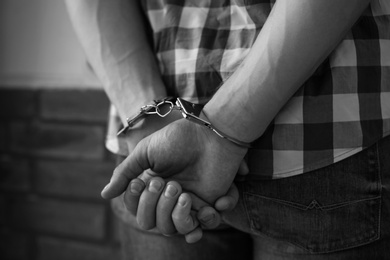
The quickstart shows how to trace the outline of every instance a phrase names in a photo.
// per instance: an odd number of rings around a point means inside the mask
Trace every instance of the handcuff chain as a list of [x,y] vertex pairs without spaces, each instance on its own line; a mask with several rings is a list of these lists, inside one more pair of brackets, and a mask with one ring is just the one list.
[[[180,110],[180,107],[175,105],[173,102],[165,100],[161,101],[155,101],[155,104],[151,104],[141,107],[141,111],[139,112],[149,115],[156,114],[161,117],[165,117],[171,113],[173,109],[174,110]],[[169,104],[169,110],[165,112],[165,113],[161,111],[161,107],[166,104]]]

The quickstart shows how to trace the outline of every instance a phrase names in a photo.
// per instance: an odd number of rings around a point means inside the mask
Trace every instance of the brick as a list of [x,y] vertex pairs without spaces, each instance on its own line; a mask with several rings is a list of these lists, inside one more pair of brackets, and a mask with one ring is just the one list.
[[0,152],[6,151],[7,147],[7,143],[6,139],[7,141],[6,127],[4,123],[2,122],[0,122]]
[[6,219],[7,207],[6,199],[4,195],[2,194],[0,194],[0,224],[1,226],[5,226],[6,224],[7,219]]
[[84,238],[96,239],[103,239],[105,232],[104,227],[106,220],[105,214],[107,210],[105,204],[100,204],[73,202],[51,199],[46,199],[31,196],[23,200],[17,200],[10,204],[10,219],[12,225],[26,229],[31,229],[39,232]]
[[106,122],[108,117],[109,101],[104,91],[102,90],[46,90],[41,92],[41,115],[44,119],[73,120],[77,120],[85,122]]
[[10,133],[11,137],[10,149],[15,152],[25,154],[36,156],[45,156],[51,158],[78,159],[100,159],[104,157],[104,147],[103,143],[104,139],[104,128],[99,126],[77,125],[67,124],[41,123],[25,124],[16,122],[11,124],[11,129]]
[[68,259],[77,260],[97,260],[116,259],[120,259],[119,248],[115,246],[94,244],[90,243],[81,242],[65,240],[61,239],[57,239],[49,237],[38,238],[37,245],[37,259],[40,260],[70,260]]
[[15,117],[26,118],[26,117],[31,118],[37,114],[37,96],[38,91],[34,90],[30,90],[24,89],[26,90],[19,89],[15,90],[9,89],[0,89],[0,117],[6,118],[10,118],[14,119]]
[[26,192],[31,190],[30,176],[31,170],[29,161],[25,159],[21,158],[14,157],[7,155],[0,155],[0,189],[2,190],[9,191]]
[[114,163],[108,162],[74,162],[52,161],[39,161],[36,165],[36,171],[34,175],[34,186],[35,190],[41,193],[71,197],[79,197],[97,199],[101,199],[100,194],[101,190],[108,182],[114,169]]
[[32,249],[29,237],[25,234],[17,232],[4,228],[0,232],[0,236],[2,241],[0,244],[0,250],[2,259],[22,260],[26,260],[31,259]]

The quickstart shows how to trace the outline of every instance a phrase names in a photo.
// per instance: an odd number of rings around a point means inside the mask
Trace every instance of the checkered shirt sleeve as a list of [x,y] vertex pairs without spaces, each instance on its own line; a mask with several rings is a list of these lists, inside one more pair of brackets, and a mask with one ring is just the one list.
[[[277,178],[291,176],[326,166],[352,155],[369,146],[390,133],[390,0],[373,0],[370,5],[340,43],[276,116],[263,135],[253,143],[254,147],[248,153],[248,160],[251,173],[268,178]],[[146,0],[141,2],[153,33],[153,44],[163,79],[169,95],[180,97],[198,103],[206,103],[220,86],[236,69],[246,56],[265,22],[275,1],[254,0],[250,1],[238,0],[225,1],[175,0]]]

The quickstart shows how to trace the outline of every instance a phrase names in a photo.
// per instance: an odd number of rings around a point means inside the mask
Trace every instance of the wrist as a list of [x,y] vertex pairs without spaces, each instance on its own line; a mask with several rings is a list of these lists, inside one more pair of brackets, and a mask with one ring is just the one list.
[[246,119],[246,115],[242,114],[238,115],[237,112],[239,111],[238,106],[234,107],[228,102],[224,105],[218,102],[215,104],[212,103],[213,100],[206,104],[202,112],[202,113],[213,126],[218,131],[222,133],[232,139],[237,140],[242,143],[249,144],[256,138],[252,138],[248,133],[249,129],[245,128],[243,123]]
[[163,128],[169,124],[183,117],[181,115],[178,111],[173,111],[165,117],[160,117],[156,115],[153,115],[149,117],[146,117],[133,127],[124,133],[123,136],[126,141],[129,151],[132,151],[141,140],[146,137]]
[[[141,107],[150,104],[154,100],[166,96],[165,87],[157,82],[152,85],[150,85],[154,83],[148,83],[146,82],[142,84],[138,83],[130,83],[125,82],[116,84],[120,85],[125,85],[120,88],[120,91],[113,91],[114,86],[110,86],[107,93],[110,99],[117,109],[119,113],[122,122],[125,126],[127,123],[127,118],[137,113]],[[116,82],[112,83],[115,84]]]
[[[235,157],[240,158],[239,161],[244,157],[248,150],[248,148],[238,145],[226,139],[219,136],[214,132],[207,127],[203,125],[194,123],[189,120],[183,118],[179,120],[186,127],[184,127],[189,134],[190,138],[194,136],[203,136],[198,140],[203,140],[204,150],[210,149],[229,154],[235,155]],[[205,116],[201,118],[206,120]]]
[[204,120],[207,124],[206,126],[217,135],[221,138],[225,139],[233,143],[238,146],[245,148],[251,148],[251,144],[246,142],[244,142],[232,136],[230,136],[216,127],[215,126],[210,120],[208,116],[206,111],[202,110],[199,117]]
[[212,132],[221,138],[225,139],[238,146],[246,148],[250,148],[251,147],[250,143],[243,142],[233,137],[226,134],[220,130],[215,127],[210,121],[207,116],[203,111],[204,106],[200,104],[194,104],[182,99],[178,98],[176,102],[176,108],[180,110],[185,118],[197,124],[207,128]]

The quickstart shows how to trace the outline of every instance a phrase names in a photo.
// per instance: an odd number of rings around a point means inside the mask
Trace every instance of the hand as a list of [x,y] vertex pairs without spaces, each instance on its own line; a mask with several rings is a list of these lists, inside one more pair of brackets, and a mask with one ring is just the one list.
[[[153,177],[154,173],[149,170],[145,170],[139,177],[132,180],[125,191],[124,197],[124,204],[129,212],[133,215],[137,217],[138,222],[143,229],[148,230],[157,226],[162,234],[174,234],[176,230],[172,222],[171,217],[174,205],[182,191],[181,185],[175,181],[169,181],[165,186],[165,181],[158,177]],[[194,194],[189,193],[193,210],[199,211],[198,216],[203,228],[212,229],[216,227],[221,223],[221,219],[219,213],[207,203],[202,200]],[[231,210],[236,206],[239,197],[237,188],[233,182],[226,195],[218,198],[215,204],[215,208],[220,211],[227,211]],[[246,162],[242,161],[239,169],[238,174],[242,176],[248,174],[248,168]]]
[[128,131],[125,136],[125,140],[126,140],[129,151],[133,151],[138,143],[140,141],[149,135],[163,128],[174,121],[183,118],[179,111],[172,111],[168,116],[164,117],[160,117],[156,115],[152,115],[146,118]]
[[[199,223],[203,229],[212,229],[218,227],[221,222],[221,217],[217,211],[192,194],[185,193],[181,193],[181,187],[176,181],[170,181],[165,185],[164,180],[159,177],[152,177],[147,180],[146,185],[144,181],[138,178],[132,180],[124,196],[124,203],[129,211],[136,216],[141,228],[148,230],[157,227],[158,231],[165,235],[173,235],[178,233],[184,235],[187,243],[194,243],[201,239],[203,233]],[[229,210],[235,207],[238,200],[238,192],[234,184],[226,195],[218,199],[216,203],[218,210]],[[200,208],[199,212],[191,211],[192,206],[195,208]]]
[[247,149],[238,146],[227,140],[221,138],[205,127],[192,123],[185,119],[181,119],[174,122],[142,140],[133,151],[115,170],[110,182],[102,192],[103,198],[113,198],[119,195],[125,191],[130,181],[140,175],[144,170],[151,169],[154,175],[170,180],[175,180],[182,185],[183,189],[192,192],[208,203],[213,204],[215,200],[225,194],[231,185]]

